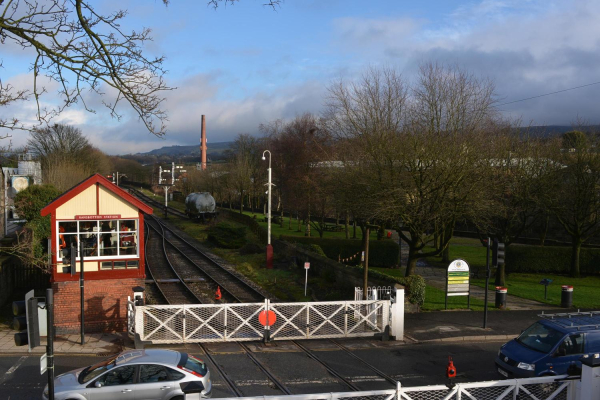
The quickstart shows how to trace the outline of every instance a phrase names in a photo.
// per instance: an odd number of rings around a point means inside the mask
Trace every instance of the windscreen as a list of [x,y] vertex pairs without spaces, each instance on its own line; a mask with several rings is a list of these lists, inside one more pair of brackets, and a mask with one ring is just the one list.
[[202,376],[206,375],[207,370],[206,366],[204,362],[192,356],[189,356],[184,366],[186,368],[193,371]]
[[560,332],[545,325],[537,322],[524,331],[517,339],[518,342],[531,349],[544,353],[549,353],[562,338],[564,335]]
[[113,368],[115,365],[116,356],[107,359],[89,367],[88,367],[82,371],[79,377],[79,383],[86,383],[105,372]]

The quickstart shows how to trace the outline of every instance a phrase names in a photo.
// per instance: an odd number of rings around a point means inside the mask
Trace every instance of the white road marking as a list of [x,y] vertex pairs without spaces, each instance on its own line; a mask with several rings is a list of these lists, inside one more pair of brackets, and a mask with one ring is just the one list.
[[11,377],[11,376],[22,364],[28,357],[29,356],[22,356],[4,375],[0,380],[0,384],[3,384],[7,379]]

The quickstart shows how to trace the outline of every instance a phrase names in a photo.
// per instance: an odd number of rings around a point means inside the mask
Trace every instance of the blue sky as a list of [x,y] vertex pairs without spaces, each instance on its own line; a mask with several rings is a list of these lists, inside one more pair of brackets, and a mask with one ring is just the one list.
[[[493,79],[501,103],[600,81],[600,2],[584,0],[561,1],[555,0],[415,1],[393,0],[284,0],[276,10],[264,6],[262,0],[246,0],[214,10],[203,1],[174,0],[166,7],[158,0],[95,1],[99,11],[130,10],[122,26],[126,29],[152,28],[154,41],[145,48],[150,55],[166,55],[167,82],[178,89],[167,94],[166,106],[170,121],[166,138],[153,138],[126,108],[122,121],[113,120],[100,106],[97,114],[89,114],[77,107],[70,108],[58,120],[79,126],[95,145],[109,154],[135,153],[169,145],[191,145],[199,142],[201,114],[206,114],[209,143],[233,140],[240,133],[258,134],[258,125],[276,119],[289,119],[305,112],[321,113],[328,85],[337,78],[354,79],[369,66],[391,66],[397,68],[409,81],[415,78],[419,63],[432,61],[459,65],[475,74]],[[504,116],[521,119],[524,124],[570,124],[578,118],[598,124],[598,85],[556,95],[499,107]],[[28,69],[31,55],[17,48],[0,45],[4,68],[0,72],[2,80],[23,88],[29,80]],[[26,142],[27,133],[13,133],[12,143],[17,146]],[[24,119],[31,108],[32,104],[10,111]],[[53,93],[47,93],[43,101],[54,102]]]

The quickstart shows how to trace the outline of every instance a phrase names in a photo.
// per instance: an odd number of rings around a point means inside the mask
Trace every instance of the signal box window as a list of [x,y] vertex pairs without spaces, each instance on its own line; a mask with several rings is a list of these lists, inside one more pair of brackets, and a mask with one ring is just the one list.
[[[77,248],[77,252],[79,257],[79,243],[83,243],[83,254],[86,259],[113,259],[138,257],[138,221],[133,219],[120,220],[80,221],[58,221],[57,253],[63,258],[70,256],[70,248],[73,243]],[[102,263],[101,269],[120,268],[138,268],[137,264],[123,262],[110,267],[107,263]]]

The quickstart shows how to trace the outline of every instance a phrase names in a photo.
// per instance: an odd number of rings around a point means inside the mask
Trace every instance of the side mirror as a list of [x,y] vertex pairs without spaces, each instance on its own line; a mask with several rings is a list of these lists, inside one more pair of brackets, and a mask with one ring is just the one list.
[[100,388],[102,387],[102,383],[100,381],[96,381],[94,385],[96,388]]
[[562,347],[559,347],[555,353],[555,357],[566,356],[567,354],[565,353],[567,353],[565,348],[561,346]]

